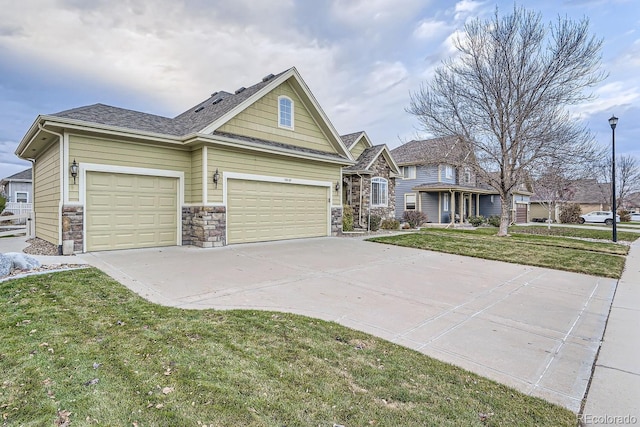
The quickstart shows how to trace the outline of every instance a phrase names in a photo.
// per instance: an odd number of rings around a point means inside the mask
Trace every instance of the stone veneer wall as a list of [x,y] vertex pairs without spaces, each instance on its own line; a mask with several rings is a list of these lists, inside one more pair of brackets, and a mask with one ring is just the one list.
[[62,240],[73,240],[74,243],[73,248],[74,252],[83,252],[83,206],[63,206],[62,213]]
[[213,207],[207,206],[191,206],[182,208],[182,245],[192,245],[204,248],[217,247],[226,245],[226,208],[223,206],[217,206]]
[[334,236],[340,235],[342,232],[342,227],[343,223],[342,221],[343,217],[342,213],[343,209],[342,207],[331,207],[331,235]]

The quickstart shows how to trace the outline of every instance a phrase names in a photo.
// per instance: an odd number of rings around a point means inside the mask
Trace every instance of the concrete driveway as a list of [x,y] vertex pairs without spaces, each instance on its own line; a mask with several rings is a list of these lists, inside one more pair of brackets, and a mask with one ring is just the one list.
[[462,367],[528,393],[562,405],[577,413],[584,396],[616,286],[616,280],[372,243],[353,238],[319,238],[281,242],[239,245],[212,249],[176,247],[91,253],[80,256],[144,297],[158,303],[185,308],[244,309],[272,310],[296,313],[334,321],[414,349],[433,357]]

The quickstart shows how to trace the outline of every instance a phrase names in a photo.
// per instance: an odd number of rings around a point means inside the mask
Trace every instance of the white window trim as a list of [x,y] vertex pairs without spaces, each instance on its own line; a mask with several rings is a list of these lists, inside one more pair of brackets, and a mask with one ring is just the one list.
[[[278,96],[278,127],[284,129],[290,130],[294,130],[295,116],[295,104],[293,100],[289,97],[284,95]],[[291,125],[289,126],[283,125],[281,121],[281,99],[285,99],[289,101],[291,105]]]
[[454,170],[453,166],[449,165],[445,165],[445,178],[448,179],[453,179],[454,175],[453,169]]
[[472,176],[471,171],[469,168],[465,168],[464,172],[464,176],[465,184],[471,184],[472,180]]
[[444,193],[443,196],[443,211],[445,212],[449,212],[450,210],[450,202],[449,193]]
[[[374,207],[387,207],[388,205],[388,181],[386,178],[380,177],[375,177],[371,179],[371,206]],[[374,183],[378,184],[379,185],[383,183],[384,183],[384,203],[374,203],[373,198],[373,187]]]
[[[412,166],[403,166],[403,178],[401,179],[405,180],[416,179],[416,166],[414,165]],[[405,176],[405,170],[408,170],[409,172],[409,176]]]
[[[14,200],[18,203],[29,203],[29,192],[27,191],[15,191],[14,196]],[[25,194],[26,196],[26,201],[24,202],[18,202],[18,194]]]
[[[405,193],[404,198],[404,210],[417,210],[417,202],[418,198],[416,193]],[[413,196],[414,198],[414,208],[412,209],[407,208],[407,196]]]

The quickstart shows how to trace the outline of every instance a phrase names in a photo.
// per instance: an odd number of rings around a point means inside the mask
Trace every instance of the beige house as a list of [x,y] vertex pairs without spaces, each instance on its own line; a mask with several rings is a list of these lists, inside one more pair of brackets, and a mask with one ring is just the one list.
[[99,104],[91,105],[48,115],[39,115],[15,151],[18,157],[33,161],[35,228],[36,236],[61,247],[65,253],[177,245],[208,247],[231,244],[330,235],[340,230],[342,213],[341,170],[356,162],[296,69],[292,68],[276,75],[270,74],[251,87],[241,87],[233,93],[219,92],[174,118],[170,118]]

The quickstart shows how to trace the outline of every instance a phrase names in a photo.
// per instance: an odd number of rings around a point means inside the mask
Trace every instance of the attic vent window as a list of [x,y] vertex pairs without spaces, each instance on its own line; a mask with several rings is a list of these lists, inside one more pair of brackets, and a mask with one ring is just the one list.
[[235,91],[235,94],[238,94],[242,92],[246,89],[245,87],[241,87]]
[[204,108],[204,106],[201,106],[197,108],[193,111],[196,113],[197,113],[203,110]]
[[273,78],[274,76],[275,78],[274,74],[270,74],[268,75],[264,77],[263,76],[262,82],[266,82]]
[[279,96],[278,101],[278,127],[293,130],[294,128],[294,105],[293,100],[286,96]]
[[219,97],[215,99],[212,103],[212,105],[215,105],[222,101],[224,99],[221,97]]

